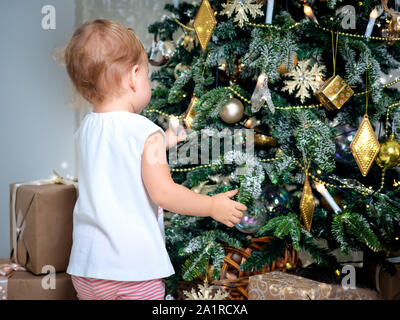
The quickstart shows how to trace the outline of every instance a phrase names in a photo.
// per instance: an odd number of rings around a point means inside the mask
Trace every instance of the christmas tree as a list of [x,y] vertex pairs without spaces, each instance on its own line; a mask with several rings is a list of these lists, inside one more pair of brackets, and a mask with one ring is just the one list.
[[[175,1],[164,8],[171,13],[149,27],[149,32],[154,34],[154,42],[149,57],[152,64],[158,66],[150,78],[158,84],[153,90],[152,99],[143,114],[165,128],[173,115],[183,121],[190,131],[187,140],[168,152],[174,180],[196,191],[209,195],[238,188],[236,199],[249,207],[240,224],[231,229],[211,219],[173,214],[166,228],[166,243],[176,271],[169,281],[171,288],[182,280],[191,280],[211,270],[212,279],[218,279],[225,255],[223,245],[239,248],[248,246],[252,237],[273,236],[264,251],[256,252],[240,266],[241,270],[258,270],[278,257],[284,248],[305,249],[319,265],[337,268],[338,264],[331,251],[339,247],[344,255],[351,250],[364,250],[385,258],[399,248],[400,192],[397,167],[400,161],[400,92],[394,87],[400,80],[391,74],[400,64],[398,8],[390,8],[385,0],[346,1],[338,0],[283,1],[253,0],[212,0],[194,4]],[[329,247],[320,247],[315,244],[315,239],[325,239]]]

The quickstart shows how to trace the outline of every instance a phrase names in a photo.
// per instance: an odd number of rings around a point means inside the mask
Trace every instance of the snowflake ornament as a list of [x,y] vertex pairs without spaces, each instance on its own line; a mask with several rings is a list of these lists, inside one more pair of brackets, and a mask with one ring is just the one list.
[[197,293],[193,287],[191,291],[192,292],[184,291],[183,290],[184,295],[188,298],[184,300],[224,300],[228,297],[229,293],[228,292],[224,292],[219,289],[218,290],[213,296],[212,293],[213,286],[209,286],[208,283],[207,279],[204,280],[204,285],[200,284],[198,286],[198,291]]
[[221,5],[225,8],[220,14],[226,14],[229,18],[236,13],[234,20],[236,22],[238,22],[239,27],[243,27],[244,23],[249,21],[248,18],[249,13],[254,19],[259,15],[263,16],[264,12],[261,10],[262,4],[257,4],[255,0],[229,0],[228,3]]
[[297,66],[291,71],[284,75],[293,78],[284,81],[285,86],[283,87],[283,91],[288,91],[290,95],[296,91],[296,97],[301,99],[302,104],[306,98],[311,98],[310,91],[315,92],[322,84],[322,80],[325,74],[326,69],[324,65],[316,63],[312,66],[310,66],[311,59],[306,59],[308,60],[299,61]]

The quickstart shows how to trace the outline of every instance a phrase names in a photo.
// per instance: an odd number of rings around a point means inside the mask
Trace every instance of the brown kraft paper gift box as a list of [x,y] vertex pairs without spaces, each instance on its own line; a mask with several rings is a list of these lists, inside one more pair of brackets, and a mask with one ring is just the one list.
[[370,283],[375,286],[377,290],[385,300],[400,300],[400,264],[398,263],[394,264],[395,272],[394,274],[389,273],[388,271],[383,269],[381,265],[374,262],[370,262],[367,264],[369,279]]
[[[56,273],[53,275],[55,278],[55,288],[50,288],[48,279],[49,275],[42,275],[38,276],[26,271],[13,271],[9,277],[0,277],[0,287],[3,287],[0,291],[0,299],[4,301],[4,297],[8,300],[77,300],[77,295],[72,283],[71,276],[66,273]],[[10,259],[0,259],[0,265],[10,263]]]
[[357,288],[353,289],[349,288],[346,290],[340,285],[323,283],[298,276],[280,272],[271,272],[257,275],[249,277],[248,294],[249,300],[382,300],[377,292],[373,290],[364,288]]
[[72,243],[73,211],[77,196],[76,188],[72,185],[58,184],[53,184],[36,185],[22,184],[16,189],[15,198],[15,217],[13,217],[12,207],[13,205],[13,190],[17,184],[10,184],[10,250],[12,261],[21,265],[34,274],[38,275],[43,273],[42,268],[47,265],[53,266],[56,272],[63,272],[67,270]]
[[395,267],[397,272],[393,275],[389,274],[389,273],[382,270],[378,270],[379,274],[379,291],[385,300],[400,300],[400,264],[396,264]]

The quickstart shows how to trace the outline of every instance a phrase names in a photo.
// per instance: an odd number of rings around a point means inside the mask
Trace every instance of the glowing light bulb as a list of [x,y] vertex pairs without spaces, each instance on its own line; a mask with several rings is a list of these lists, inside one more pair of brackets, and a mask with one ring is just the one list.
[[372,10],[370,14],[370,18],[366,29],[365,36],[370,37],[372,33],[376,18],[377,18],[378,14],[378,11],[375,7],[374,10]]
[[371,12],[370,14],[370,18],[376,19],[378,16],[378,11],[375,7]]

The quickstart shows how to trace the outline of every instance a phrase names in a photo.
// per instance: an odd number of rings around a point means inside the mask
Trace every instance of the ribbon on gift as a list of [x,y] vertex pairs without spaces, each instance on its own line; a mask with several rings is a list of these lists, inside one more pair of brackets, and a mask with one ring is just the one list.
[[16,215],[16,194],[19,187],[25,185],[36,185],[57,184],[74,185],[78,194],[78,182],[76,178],[64,178],[60,176],[57,172],[53,170],[53,177],[49,179],[39,180],[32,181],[28,182],[14,184],[11,197],[11,219],[12,241],[12,246],[11,257],[18,266],[17,247],[18,241],[22,236],[25,226],[25,219],[22,215],[22,212],[18,212]]
[[12,275],[14,271],[24,270],[23,271],[27,270],[20,265],[15,263],[8,263],[6,264],[1,264],[0,267],[0,300],[7,300],[8,288],[8,278]]

